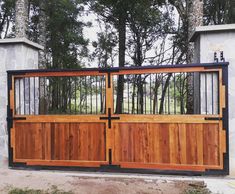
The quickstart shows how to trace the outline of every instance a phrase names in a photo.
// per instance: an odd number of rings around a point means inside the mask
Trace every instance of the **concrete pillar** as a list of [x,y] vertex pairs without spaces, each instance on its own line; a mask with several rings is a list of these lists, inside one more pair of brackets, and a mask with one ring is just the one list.
[[6,71],[9,70],[33,69],[38,69],[38,51],[43,48],[43,47],[24,38],[14,38],[12,39],[4,39],[0,40],[0,97],[0,167],[7,166],[8,148],[7,124],[6,120],[7,114],[7,75]]
[[235,46],[235,24],[230,24],[226,25],[205,26],[197,27],[196,30],[191,39],[191,41],[195,43],[195,53],[194,62],[207,63],[214,62],[214,52],[218,52],[218,58],[220,58],[220,52],[223,51],[225,59],[225,61],[230,63],[228,71],[229,71],[229,77],[228,75],[229,83],[229,113],[229,147],[230,175],[235,175],[235,83],[235,56],[234,52]]

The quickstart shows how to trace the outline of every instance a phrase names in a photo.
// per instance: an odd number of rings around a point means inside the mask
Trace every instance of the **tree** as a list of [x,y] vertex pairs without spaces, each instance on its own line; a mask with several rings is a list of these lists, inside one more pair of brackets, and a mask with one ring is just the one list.
[[235,23],[235,1],[233,0],[204,0],[204,24],[207,25],[227,24],[231,23]]
[[[127,15],[128,9],[129,11],[132,6],[132,1],[121,0],[115,1],[117,0],[99,0],[95,1],[91,1],[90,6],[92,10],[93,10],[102,17],[105,22],[108,22],[113,25],[117,29],[118,33],[118,47],[119,51],[118,54],[119,62],[119,67],[123,67],[125,66],[125,62],[126,40],[126,27]],[[121,113],[123,104],[123,96],[124,82],[124,78],[121,74],[118,78],[117,94],[116,107],[116,113]]]
[[[155,1],[151,1],[145,0],[147,1],[136,1],[131,10],[129,11],[127,23],[128,24],[129,34],[127,43],[128,53],[130,53],[130,56],[133,61],[134,66],[142,66],[143,63],[148,61],[150,59],[146,55],[149,50],[153,49],[153,48],[157,41],[167,34],[170,30],[172,25],[172,21],[167,13],[161,10],[162,2]],[[134,77],[137,82],[138,113],[143,114],[144,106],[143,91],[143,87],[146,77],[139,75]],[[134,91],[131,95],[135,95]],[[134,106],[134,102],[132,106]]]
[[19,38],[26,38],[27,36],[28,29],[29,11],[29,4],[28,0],[16,0],[15,7],[15,36]]
[[9,34],[11,24],[13,23],[15,10],[15,0],[2,0],[0,3],[0,38],[6,38],[12,36],[12,33]]
[[98,59],[99,67],[112,67],[114,64],[114,59],[117,54],[117,53],[115,50],[115,48],[118,42],[117,43],[117,38],[116,33],[110,24],[105,23],[104,26],[105,30],[98,33],[97,32],[98,38],[98,40],[93,42],[92,43],[92,44],[95,49],[95,50],[92,54],[91,58],[93,61],[96,57]]

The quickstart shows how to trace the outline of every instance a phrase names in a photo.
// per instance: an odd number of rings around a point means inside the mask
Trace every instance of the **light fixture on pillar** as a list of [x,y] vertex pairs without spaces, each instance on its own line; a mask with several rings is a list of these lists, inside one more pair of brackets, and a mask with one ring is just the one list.
[[217,52],[214,52],[214,62],[217,63],[218,63],[218,61]]
[[225,62],[224,53],[223,51],[220,51],[220,60],[221,62]]

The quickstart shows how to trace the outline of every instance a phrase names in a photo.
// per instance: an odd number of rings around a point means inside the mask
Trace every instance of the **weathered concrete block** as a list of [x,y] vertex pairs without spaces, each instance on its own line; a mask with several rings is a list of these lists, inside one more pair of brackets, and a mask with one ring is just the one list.
[[6,39],[0,40],[0,62],[1,66],[0,71],[0,124],[0,165],[5,161],[8,154],[8,147],[7,140],[8,142],[6,116],[7,118],[7,83],[7,70],[11,70],[34,69],[38,69],[38,51],[43,48],[43,47],[24,38],[15,38],[13,39]]

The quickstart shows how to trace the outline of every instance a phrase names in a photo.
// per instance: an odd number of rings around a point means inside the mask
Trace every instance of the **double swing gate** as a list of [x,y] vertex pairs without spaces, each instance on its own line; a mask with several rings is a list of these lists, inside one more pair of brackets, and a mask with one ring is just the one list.
[[145,172],[186,173],[201,174],[228,174],[228,92],[227,63],[170,65],[138,67],[85,69],[71,70],[34,70],[8,71],[8,95],[9,99],[8,108],[9,156],[9,166],[14,167],[67,168],[122,171]]

